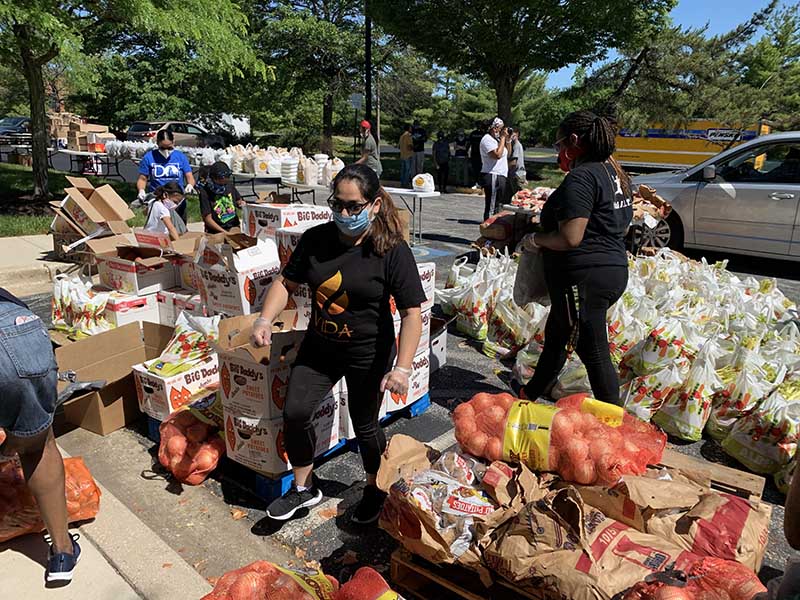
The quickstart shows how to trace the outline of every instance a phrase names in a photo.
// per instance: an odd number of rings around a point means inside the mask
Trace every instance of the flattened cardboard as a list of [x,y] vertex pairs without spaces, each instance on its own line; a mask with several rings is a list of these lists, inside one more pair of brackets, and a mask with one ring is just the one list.
[[75,188],[81,191],[86,198],[90,198],[95,188],[93,184],[86,178],[82,177],[66,176],[67,181]]
[[[66,421],[100,435],[106,435],[141,417],[131,370],[133,365],[140,363],[149,358],[139,324],[133,323],[57,348],[55,354],[60,371],[75,370],[80,381],[106,380],[106,385],[101,390],[90,392],[66,402],[63,406]],[[59,391],[66,386],[67,382],[58,382]]]

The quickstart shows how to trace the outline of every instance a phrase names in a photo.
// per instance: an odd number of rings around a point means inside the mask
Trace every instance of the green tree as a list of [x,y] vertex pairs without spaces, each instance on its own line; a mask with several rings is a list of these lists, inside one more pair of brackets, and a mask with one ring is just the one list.
[[566,2],[554,2],[542,0],[518,0],[501,3],[485,0],[418,0],[414,2],[398,2],[394,0],[370,0],[370,13],[386,31],[409,44],[438,64],[491,83],[496,95],[498,114],[507,121],[512,117],[512,100],[517,84],[535,71],[552,71],[572,63],[588,63],[602,58],[609,48],[623,47],[642,30],[660,21],[675,4],[675,0],[582,0]]
[[23,74],[28,87],[32,132],[34,183],[33,197],[47,197],[47,161],[48,129],[46,117],[46,93],[43,69],[52,61],[60,57],[79,57],[88,48],[94,47],[93,36],[107,41],[124,30],[149,33],[158,36],[167,48],[190,48],[194,60],[208,71],[226,72],[235,75],[252,70],[266,76],[266,68],[255,56],[247,41],[245,17],[234,0],[183,0],[174,3],[149,0],[100,0],[95,2],[48,0],[0,0],[0,61]]

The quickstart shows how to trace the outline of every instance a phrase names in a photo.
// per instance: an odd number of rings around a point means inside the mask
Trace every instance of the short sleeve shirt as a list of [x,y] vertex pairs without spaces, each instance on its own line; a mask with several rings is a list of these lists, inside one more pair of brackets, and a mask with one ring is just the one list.
[[[240,227],[240,221],[237,214],[237,206],[242,197],[236,189],[232,182],[226,186],[225,192],[217,193],[212,190],[206,185],[202,185],[198,187],[201,215],[204,217],[210,214],[215,223],[227,231],[236,227]],[[206,224],[206,232],[212,232]]]
[[510,159],[517,159],[515,175],[524,180],[527,176],[524,160],[524,150],[521,143],[518,139],[512,146],[512,153]]
[[148,178],[148,191],[152,192],[159,187],[171,181],[177,182],[183,190],[185,186],[185,174],[192,172],[191,166],[186,156],[178,150],[174,150],[168,158],[164,158],[156,148],[145,154],[140,163],[138,173]]
[[497,149],[500,142],[491,135],[487,133],[482,139],[480,145],[480,151],[482,163],[482,167],[481,172],[494,174],[500,176],[507,177],[508,173],[508,159],[505,152],[502,157],[498,159],[493,157],[489,153]]
[[364,141],[362,152],[367,155],[366,164],[368,166],[375,171],[378,176],[380,177],[382,173],[382,166],[380,160],[377,144],[372,134],[368,134]]
[[170,212],[161,201],[155,200],[150,206],[148,217],[145,227],[145,230],[164,234],[168,234],[169,232],[166,225],[163,220],[164,217],[170,217]]
[[342,350],[355,356],[366,357],[394,346],[395,335],[390,297],[394,299],[395,308],[400,310],[420,306],[425,298],[417,266],[409,246],[403,241],[383,256],[379,256],[373,251],[371,241],[355,247],[341,243],[335,223],[326,223],[312,228],[304,232],[282,274],[289,281],[309,285],[312,295],[312,320],[308,328],[317,338],[340,346]]
[[551,267],[566,270],[600,266],[627,266],[627,256],[624,239],[633,216],[632,199],[624,193],[619,177],[610,163],[591,162],[580,165],[570,171],[562,183],[550,196],[544,206],[540,218],[544,232],[558,231],[559,222],[577,218],[588,218],[583,240],[577,248],[561,252],[549,250],[544,251],[545,262]]

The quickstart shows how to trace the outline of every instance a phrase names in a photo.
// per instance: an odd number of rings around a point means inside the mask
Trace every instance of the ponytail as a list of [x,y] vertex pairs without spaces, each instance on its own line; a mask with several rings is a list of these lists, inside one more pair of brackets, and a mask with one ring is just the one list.
[[609,161],[614,169],[621,183],[622,190],[626,197],[631,198],[631,183],[628,175],[613,156],[616,149],[615,139],[617,134],[616,123],[613,119],[598,115],[587,110],[570,113],[562,122],[559,128],[563,134],[568,136],[574,133],[579,139],[579,144],[585,151],[586,160],[600,162]]

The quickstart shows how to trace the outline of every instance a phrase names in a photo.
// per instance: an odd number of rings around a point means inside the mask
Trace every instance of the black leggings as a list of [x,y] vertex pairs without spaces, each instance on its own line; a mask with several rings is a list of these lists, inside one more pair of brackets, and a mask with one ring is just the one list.
[[341,348],[335,345],[310,341],[308,334],[299,352],[298,357],[292,368],[284,410],[284,443],[291,464],[296,467],[313,465],[316,437],[311,418],[320,403],[342,377],[346,380],[348,392],[347,405],[359,445],[366,474],[373,475],[377,473],[386,443],[385,434],[377,421],[383,396],[379,389],[383,377],[391,368],[394,358],[394,348],[380,356],[374,355],[368,360],[351,360]]
[[[547,272],[547,285],[552,305],[545,328],[545,344],[533,376],[524,389],[528,398],[534,399],[544,394],[556,378],[566,362],[568,355],[568,345],[572,345],[586,368],[594,397],[605,402],[620,404],[618,374],[611,361],[607,335],[607,311],[621,296],[627,286],[628,274],[627,267],[613,267],[607,266],[564,272]],[[576,322],[578,326],[576,332],[573,327]],[[577,342],[573,337],[577,332]]]
[[485,200],[484,221],[499,211],[505,197],[506,191],[506,177],[490,173],[483,173],[483,185]]

